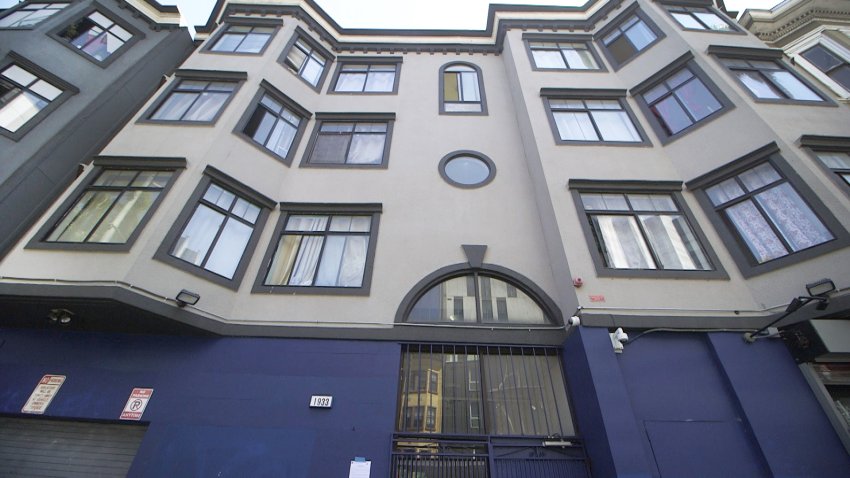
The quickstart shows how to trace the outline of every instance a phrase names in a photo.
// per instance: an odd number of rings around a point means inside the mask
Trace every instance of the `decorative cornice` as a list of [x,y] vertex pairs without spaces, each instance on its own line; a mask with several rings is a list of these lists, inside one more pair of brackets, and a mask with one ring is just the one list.
[[747,10],[739,22],[760,39],[766,42],[773,42],[783,38],[817,21],[828,23],[832,21],[844,24],[850,24],[850,1],[846,7],[823,5],[816,5],[817,1],[807,0],[794,3],[788,3],[786,7],[771,11],[763,10]]

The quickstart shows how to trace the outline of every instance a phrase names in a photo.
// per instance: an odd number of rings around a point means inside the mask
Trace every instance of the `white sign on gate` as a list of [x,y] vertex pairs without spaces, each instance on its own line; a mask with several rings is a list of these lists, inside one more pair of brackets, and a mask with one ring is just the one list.
[[139,421],[141,418],[153,392],[153,388],[134,388],[120,416],[120,420],[132,420]]
[[35,388],[31,395],[22,409],[22,413],[37,414],[43,414],[66,379],[66,376],[60,375],[52,375],[48,374],[43,376]]

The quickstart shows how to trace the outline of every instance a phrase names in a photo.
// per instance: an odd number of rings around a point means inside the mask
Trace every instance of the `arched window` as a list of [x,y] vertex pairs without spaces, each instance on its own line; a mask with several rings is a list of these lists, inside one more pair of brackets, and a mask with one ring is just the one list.
[[466,63],[450,63],[440,68],[440,114],[487,114],[484,90],[480,67]]
[[419,283],[407,296],[400,309],[400,321],[418,323],[438,323],[463,325],[490,324],[525,326],[532,325],[551,325],[559,322],[557,308],[545,294],[527,280],[517,274],[504,274],[505,269],[492,266],[475,269],[452,267],[450,273],[445,270],[431,275]]

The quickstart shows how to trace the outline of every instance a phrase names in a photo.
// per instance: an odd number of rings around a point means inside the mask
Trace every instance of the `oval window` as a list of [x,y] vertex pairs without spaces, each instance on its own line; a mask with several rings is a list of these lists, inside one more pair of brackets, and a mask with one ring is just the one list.
[[468,152],[455,152],[443,158],[440,163],[440,173],[446,181],[455,186],[467,188],[480,187],[490,182],[495,175],[495,166],[493,162],[485,156],[478,154],[472,154]]

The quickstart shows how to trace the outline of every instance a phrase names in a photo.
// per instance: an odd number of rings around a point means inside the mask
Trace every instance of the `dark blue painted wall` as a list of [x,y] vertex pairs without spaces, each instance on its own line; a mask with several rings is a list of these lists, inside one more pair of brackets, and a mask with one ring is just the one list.
[[[68,376],[46,413],[53,417],[116,420],[133,387],[155,388],[143,419],[151,423],[131,469],[131,476],[257,476],[302,477],[347,476],[350,459],[360,455],[372,460],[372,476],[388,476],[401,347],[394,343],[240,338],[195,338],[9,330],[1,330],[0,339],[0,413],[18,414],[41,376],[48,373]],[[334,395],[333,409],[308,409],[311,394]]]

